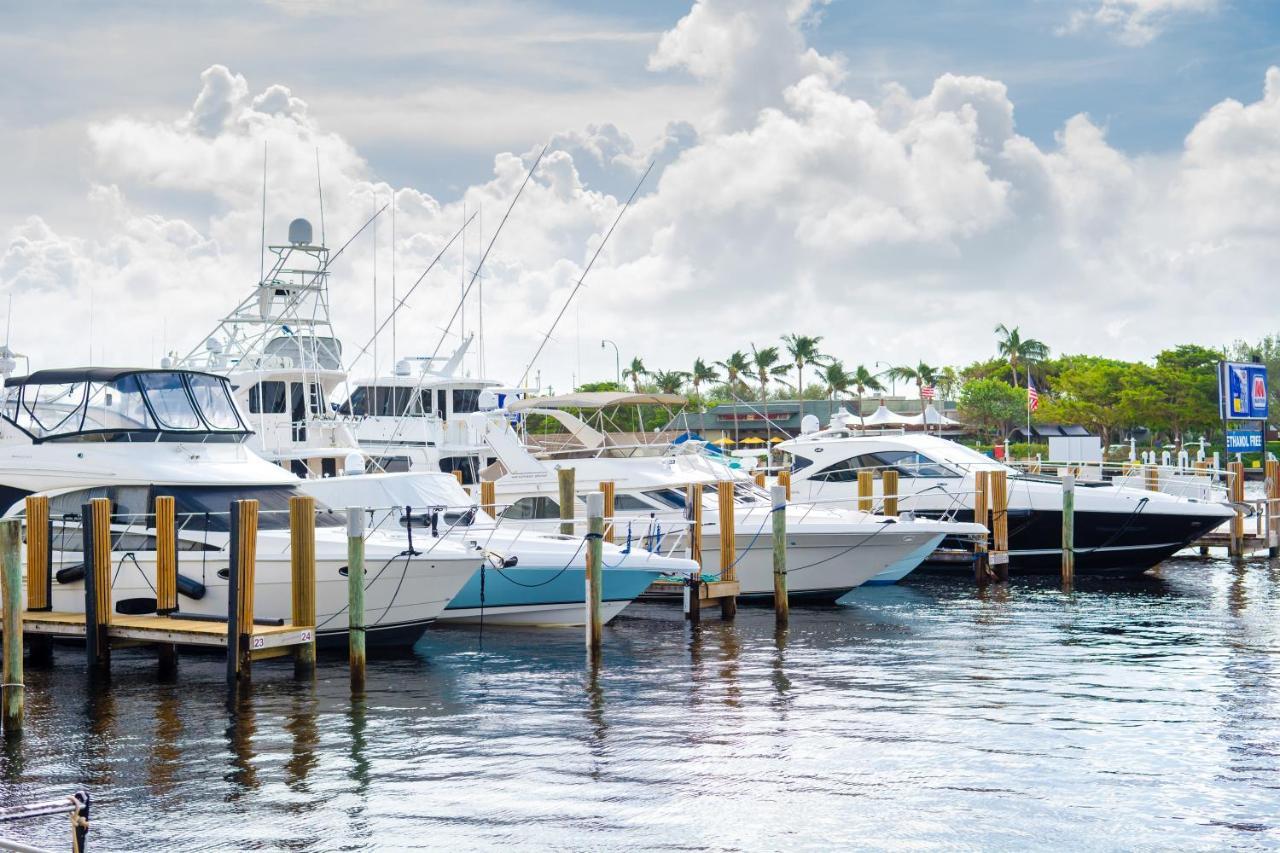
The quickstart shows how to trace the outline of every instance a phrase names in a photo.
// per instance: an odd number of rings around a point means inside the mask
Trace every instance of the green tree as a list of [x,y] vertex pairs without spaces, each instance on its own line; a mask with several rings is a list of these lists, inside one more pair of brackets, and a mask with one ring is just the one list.
[[1010,425],[1025,414],[1027,397],[1025,389],[1011,386],[1002,380],[990,378],[984,378],[965,383],[960,392],[959,409],[960,419],[989,433],[994,431],[1001,436],[1007,435]]
[[796,382],[795,387],[797,395],[803,400],[803,374],[805,366],[811,364],[821,364],[830,360],[818,350],[818,346],[822,339],[822,336],[804,336],[793,334],[786,334],[782,339],[787,352],[796,368]]
[[998,353],[1009,365],[1013,385],[1017,386],[1022,384],[1025,378],[1019,374],[1019,367],[1029,369],[1033,365],[1043,361],[1048,357],[1049,351],[1047,345],[1036,339],[1022,337],[1018,326],[1010,329],[1003,324],[995,326]]
[[622,375],[624,379],[630,379],[635,393],[640,393],[640,383],[643,378],[649,375],[649,371],[645,367],[641,358],[637,357],[632,359],[628,368],[624,369]]

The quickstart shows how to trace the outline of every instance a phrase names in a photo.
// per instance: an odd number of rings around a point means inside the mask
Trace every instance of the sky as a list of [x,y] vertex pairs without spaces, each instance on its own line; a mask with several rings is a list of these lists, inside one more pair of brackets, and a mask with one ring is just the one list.
[[[708,0],[619,4],[482,0],[468,4],[275,0],[267,3],[0,4],[0,295],[11,301],[9,344],[39,367],[92,363],[156,365],[164,352],[193,350],[258,280],[265,150],[268,242],[282,242],[291,218],[320,219],[315,162],[319,157],[327,241],[336,249],[382,204],[395,204],[395,247],[387,213],[355,241],[332,270],[336,328],[354,354],[390,309],[392,255],[400,294],[474,211],[465,244],[447,252],[398,315],[397,357],[447,351],[484,322],[483,363],[475,345],[466,370],[514,384],[525,375],[554,390],[614,377],[614,341],[624,364],[638,355],[649,369],[682,369],[794,333],[823,336],[822,349],[847,364],[962,364],[992,355],[997,322],[1046,341],[1053,351],[1141,359],[1183,341],[1216,346],[1280,331],[1268,304],[1280,258],[1280,7],[1269,0],[891,0]],[[449,325],[462,285],[543,146],[545,155],[495,241],[461,323]],[[389,341],[351,367],[359,375],[392,368]],[[620,221],[619,212],[651,162],[653,167]]]

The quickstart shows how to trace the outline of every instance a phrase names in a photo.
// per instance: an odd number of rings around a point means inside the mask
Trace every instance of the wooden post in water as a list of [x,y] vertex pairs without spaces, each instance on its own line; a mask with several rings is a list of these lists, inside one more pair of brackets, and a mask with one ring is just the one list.
[[[734,488],[734,483],[730,481],[720,481],[717,488],[718,502],[718,517],[720,537],[721,570],[720,581],[737,581]],[[732,619],[736,614],[736,597],[721,598],[721,613],[723,619]]]
[[882,486],[883,508],[882,512],[883,516],[896,517],[899,513],[899,500],[898,496],[899,482],[899,473],[895,470],[888,469],[882,472]]
[[0,726],[6,738],[20,736],[23,726],[24,704],[23,634],[22,567],[21,519],[0,520],[0,594],[2,598],[3,664],[0,671],[3,680],[0,689],[0,703],[2,710]]
[[603,615],[603,562],[604,494],[598,491],[587,493],[586,502],[588,529],[588,539],[586,553],[585,592],[587,615],[585,637],[587,649],[593,661],[599,658],[602,647]]
[[574,521],[575,495],[575,469],[571,467],[561,467],[557,473],[560,517],[562,521],[560,528],[560,533],[569,536],[574,535],[575,529]]
[[111,543],[110,539],[111,501],[107,498],[95,498],[82,506],[82,532],[85,574],[86,653],[91,673],[108,671],[110,664],[110,651],[108,631],[113,616],[110,565]]
[[615,514],[615,483],[611,481],[603,481],[598,485],[603,496],[603,516],[605,520],[604,531],[604,540],[611,543],[615,541],[615,530],[613,521]]
[[1265,463],[1265,494],[1266,538],[1269,558],[1275,558],[1280,555],[1280,461],[1267,459]]
[[785,487],[775,485],[771,489],[774,602],[776,624],[777,628],[786,628],[789,622],[789,602],[787,569],[786,492]]
[[1146,473],[1146,486],[1147,490],[1155,492],[1159,491],[1160,487],[1160,472],[1158,466],[1154,464],[1148,464],[1145,469]]
[[258,500],[237,500],[230,503],[229,524],[231,529],[228,601],[227,680],[234,685],[240,678],[250,677],[252,657],[251,641],[254,624],[255,602],[256,546],[258,523]]
[[698,567],[687,581],[684,593],[685,616],[691,623],[696,624],[700,621],[701,603],[700,594],[701,588],[702,550],[702,525],[703,509],[702,502],[703,488],[701,482],[688,485],[686,492],[686,519],[688,523],[689,558],[697,563]]
[[365,510],[360,507],[348,507],[347,512],[348,561],[348,579],[349,661],[351,689],[353,693],[361,693],[365,690],[366,674],[366,652],[364,590],[365,560]]
[[870,470],[860,470],[857,476],[858,500],[858,510],[869,513],[873,511],[874,473]]
[[[155,497],[156,571],[157,615],[165,615],[178,611],[175,498],[168,495],[159,495]],[[176,676],[178,661],[177,646],[172,643],[163,643],[158,646],[159,667],[161,679],[170,679]]]
[[[27,567],[27,610],[45,612],[52,610],[52,534],[49,516],[49,504],[47,496],[28,496],[25,500],[27,535],[26,547]],[[26,640],[33,665],[49,665],[53,658],[52,637],[45,635],[34,635]]]
[[1061,579],[1064,590],[1068,589],[1073,585],[1074,577],[1074,515],[1075,477],[1069,475],[1062,478],[1062,537],[1061,542],[1062,548]]
[[1008,507],[1007,470],[990,471],[989,486],[992,514],[992,531],[993,545],[990,561],[997,579],[1003,583],[1009,578]]
[[791,472],[788,470],[783,470],[778,472],[777,477],[777,484],[784,487],[786,490],[786,497],[789,502],[791,499]]
[[[297,495],[290,498],[291,624],[316,627],[315,519],[316,515],[316,502],[313,496]],[[311,641],[298,645],[293,649],[295,678],[307,678],[314,676],[316,660],[316,639],[313,631]]]
[[[985,470],[976,470],[974,474],[974,522],[989,528],[988,508],[989,504],[988,492],[989,472]],[[990,579],[990,571],[988,549],[989,536],[983,535],[979,540],[975,548],[975,559],[974,563],[975,579],[980,586],[988,583]]]
[[496,508],[496,486],[494,482],[490,480],[485,480],[480,482],[480,498],[481,510],[488,515],[496,518],[497,513]]
[[1230,481],[1230,500],[1237,505],[1236,513],[1230,523],[1229,557],[1242,557],[1244,553],[1244,516],[1242,510],[1238,508],[1244,502],[1244,471],[1242,462],[1237,461],[1228,463],[1227,468]]

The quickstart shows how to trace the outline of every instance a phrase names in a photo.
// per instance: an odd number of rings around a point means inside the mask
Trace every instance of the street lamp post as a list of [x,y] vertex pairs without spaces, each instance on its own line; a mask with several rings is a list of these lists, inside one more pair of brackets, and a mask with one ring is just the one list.
[[604,349],[606,345],[611,345],[615,351],[615,363],[616,383],[621,386],[620,355],[617,344],[611,340],[606,339],[601,341],[601,348]]

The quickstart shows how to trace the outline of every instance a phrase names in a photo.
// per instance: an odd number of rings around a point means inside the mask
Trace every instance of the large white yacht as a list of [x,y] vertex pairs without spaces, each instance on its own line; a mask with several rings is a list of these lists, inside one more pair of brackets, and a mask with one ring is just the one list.
[[[661,456],[567,458],[544,460],[532,458],[511,428],[507,412],[499,411],[471,415],[471,442],[486,442],[498,459],[480,477],[493,480],[504,518],[543,519],[559,517],[558,469],[572,466],[579,492],[606,480],[615,483],[615,541],[667,553],[686,548],[686,486],[703,484],[703,574],[718,574],[720,563],[718,505],[714,484],[734,480],[735,568],[745,597],[772,597],[772,569],[771,502],[768,494],[740,472],[708,457],[696,447],[676,448]],[[936,549],[944,537],[971,537],[987,533],[982,525],[922,518],[891,518],[831,507],[796,505],[787,511],[789,592],[799,599],[833,600],[885,572],[905,575]]]
[[[46,370],[6,379],[3,416],[0,420],[0,500],[9,515],[22,515],[26,494],[48,494],[54,525],[55,608],[73,610],[83,607],[83,558],[79,527],[80,508],[92,498],[107,497],[113,501],[113,563],[118,563],[112,592],[115,600],[154,598],[155,556],[154,501],[157,495],[173,495],[178,516],[180,611],[226,617],[230,503],[238,499],[259,501],[257,609],[261,617],[287,617],[290,609],[288,499],[299,491],[297,477],[255,455],[245,443],[251,433],[224,377],[192,371],[92,367]],[[407,531],[371,533],[366,543],[368,574],[366,602],[370,644],[411,644],[472,577],[484,556],[481,548],[461,540],[442,541],[417,553],[406,547]],[[321,511],[316,534],[318,639],[325,642],[346,632],[347,548],[342,516]]]
[[[925,434],[896,431],[862,432],[849,423],[835,422],[829,429],[812,431],[776,446],[792,456],[791,483],[796,498],[854,506],[857,496],[857,474],[863,470],[896,470],[899,476],[900,507],[919,516],[973,518],[974,471],[1007,470],[1010,567],[1015,573],[1058,572],[1061,564],[1062,486],[1059,478],[1019,471],[951,440]],[[1075,498],[1076,573],[1080,574],[1139,575],[1234,516],[1222,493],[1206,477],[1182,476],[1176,494],[1142,489],[1140,480],[1108,479],[1101,474],[1079,478]]]

